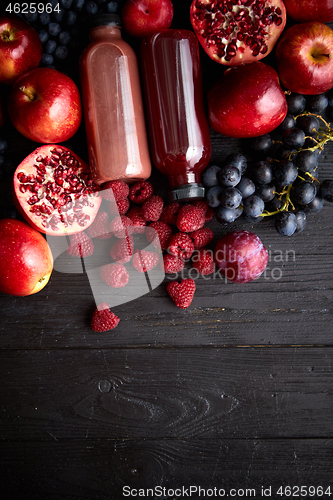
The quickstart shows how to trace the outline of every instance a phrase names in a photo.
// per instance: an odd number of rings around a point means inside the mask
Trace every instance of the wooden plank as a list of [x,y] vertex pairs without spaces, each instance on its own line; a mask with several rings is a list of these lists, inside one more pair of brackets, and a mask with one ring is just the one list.
[[[114,308],[121,320],[116,330],[109,334],[95,335],[89,326],[95,303],[87,275],[71,275],[54,272],[49,285],[35,296],[19,297],[1,296],[0,348],[13,349],[21,348],[88,347],[96,345],[108,346],[197,345],[282,345],[332,345],[333,259],[333,231],[329,230],[332,224],[332,205],[326,205],[321,214],[312,217],[306,230],[293,238],[279,237],[270,221],[264,221],[255,226],[255,230],[263,240],[269,252],[270,259],[267,271],[255,282],[243,284],[228,283],[220,274],[198,278],[192,272],[189,263],[182,277],[192,276],[196,279],[197,290],[190,308],[185,311],[176,308],[166,293],[166,283],[175,276],[168,276],[158,288],[138,299]],[[247,225],[242,225],[248,229],[254,230]]]
[[[146,498],[187,498],[186,494],[177,495],[183,489],[195,499],[199,498],[199,488],[202,488],[200,499],[204,497],[203,490],[216,490],[221,494],[217,499],[239,490],[238,497],[264,498],[263,487],[267,497],[278,499],[291,497],[278,495],[279,488],[307,486],[323,487],[326,492],[330,485],[332,493],[333,440],[312,439],[248,440],[241,439],[193,440],[172,439],[158,440],[114,440],[110,439],[96,440],[83,440],[0,443],[0,455],[1,473],[0,486],[3,499],[22,498],[40,500],[79,499],[103,500],[133,498],[141,492],[147,493]],[[321,488],[318,495],[311,495],[306,498],[330,498],[329,494],[320,496]],[[177,496],[171,494],[174,489]]]
[[210,348],[154,349],[130,349],[10,351],[1,353],[1,392],[2,422],[0,437],[8,440],[98,439],[175,438],[188,439],[249,438],[331,438],[333,429],[332,362],[333,348],[237,348],[215,349]]

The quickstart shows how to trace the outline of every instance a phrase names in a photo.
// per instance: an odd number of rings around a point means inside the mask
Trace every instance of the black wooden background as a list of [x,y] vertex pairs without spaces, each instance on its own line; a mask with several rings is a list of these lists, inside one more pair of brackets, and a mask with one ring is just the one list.
[[[233,284],[218,278],[204,277],[196,280],[197,290],[191,306],[186,311],[176,308],[166,293],[167,278],[157,289],[134,301],[112,309],[122,320],[113,332],[98,334],[91,331],[90,322],[95,305],[88,278],[85,274],[70,275],[54,271],[49,284],[39,294],[23,298],[1,295],[0,358],[1,403],[0,426],[0,497],[6,500],[121,499],[130,488],[139,495],[141,488],[165,487],[165,491],[156,490],[151,498],[177,498],[179,488],[200,487],[206,490],[206,499],[215,489],[225,496],[263,498],[262,487],[270,498],[280,499],[301,496],[298,486],[323,487],[325,494],[309,489],[303,497],[330,498],[327,486],[333,488],[332,299],[333,260],[332,205],[326,204],[321,212],[310,217],[305,231],[290,238],[279,237],[269,217],[255,225],[241,221],[227,227],[211,222],[217,239],[231,229],[243,227],[258,234],[270,252],[270,260],[265,274],[250,284]],[[23,138],[6,123],[10,159],[16,165],[37,146]],[[212,131],[213,162],[221,162],[229,152],[243,149],[242,141],[227,139]],[[319,178],[333,177],[333,147],[329,143],[321,156]],[[223,69],[202,53],[205,88]],[[188,9],[190,2],[175,3],[175,26],[189,28]],[[68,145],[80,156],[87,158],[83,127]],[[155,172],[153,176],[156,192],[162,191],[163,177]],[[2,201],[8,197],[8,185],[1,185]],[[203,498],[203,492],[192,493],[192,498]]]

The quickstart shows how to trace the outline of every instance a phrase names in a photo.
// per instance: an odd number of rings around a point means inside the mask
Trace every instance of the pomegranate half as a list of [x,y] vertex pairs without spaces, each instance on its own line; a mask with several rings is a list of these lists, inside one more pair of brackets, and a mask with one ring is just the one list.
[[221,64],[232,66],[257,61],[268,55],[274,47],[286,24],[286,10],[282,0],[193,0],[190,11],[191,23],[201,45],[210,58]]
[[55,145],[46,145],[38,148],[25,158],[16,169],[13,180],[13,197],[19,211],[31,226],[43,233],[53,235],[73,234],[85,230],[94,221],[103,198],[99,195],[100,187],[94,183],[91,177],[89,166],[72,151],[63,146]]

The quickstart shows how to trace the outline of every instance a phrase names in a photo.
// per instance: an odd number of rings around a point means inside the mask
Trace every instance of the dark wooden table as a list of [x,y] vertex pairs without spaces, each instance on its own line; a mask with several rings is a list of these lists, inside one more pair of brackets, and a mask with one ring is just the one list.
[[[267,218],[256,225],[240,220],[228,227],[212,222],[216,240],[228,230],[242,227],[258,234],[270,252],[267,272],[251,284],[233,284],[220,278],[204,277],[196,280],[197,290],[191,306],[186,310],[176,308],[166,293],[168,278],[153,291],[134,301],[112,308],[121,320],[115,331],[99,334],[91,331],[90,320],[95,304],[87,274],[70,275],[54,271],[49,284],[39,294],[24,298],[1,295],[0,356],[1,403],[0,442],[1,458],[0,495],[3,500],[114,499],[142,497],[171,499],[176,498],[230,497],[239,498],[331,498],[333,492],[332,297],[333,261],[332,205],[326,204],[320,213],[310,216],[305,231],[289,238],[277,235],[272,219]],[[10,158],[16,165],[37,146],[22,138],[7,124]],[[222,137],[212,131],[213,162],[221,162],[231,151],[242,150],[243,142]],[[321,156],[319,178],[332,178],[333,145],[329,143]],[[86,154],[84,132],[82,128],[68,145],[83,158]],[[162,177],[155,171],[153,181],[158,193]],[[214,74],[205,71],[205,78],[213,78],[222,69],[215,64]],[[2,201],[8,195],[6,186],[2,186]],[[181,25],[176,7],[175,24]],[[214,66],[205,59],[209,71]]]

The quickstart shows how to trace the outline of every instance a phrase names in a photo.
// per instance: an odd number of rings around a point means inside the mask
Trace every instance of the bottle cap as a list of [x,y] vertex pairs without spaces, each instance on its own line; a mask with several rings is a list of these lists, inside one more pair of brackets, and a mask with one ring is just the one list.
[[102,26],[117,26],[121,27],[122,26],[121,19],[117,14],[105,13],[103,14],[99,14],[88,17],[87,22],[87,29],[91,29],[95,27]]
[[172,189],[169,193],[169,198],[171,202],[178,201],[193,201],[197,199],[203,199],[205,194],[205,189],[203,185],[196,183],[191,183],[193,184],[181,185],[176,188]]

